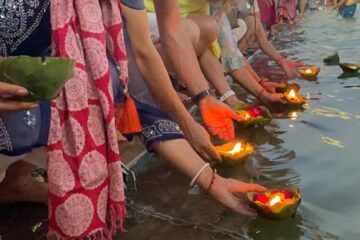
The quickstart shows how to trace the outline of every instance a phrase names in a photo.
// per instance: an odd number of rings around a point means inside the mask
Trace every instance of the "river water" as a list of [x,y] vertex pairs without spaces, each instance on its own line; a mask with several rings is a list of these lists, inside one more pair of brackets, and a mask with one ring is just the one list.
[[[337,50],[343,62],[360,63],[360,26],[356,20],[344,20],[337,17],[334,11],[325,10],[309,13],[305,21],[283,31],[274,38],[274,44],[290,58],[304,61],[305,63],[319,66],[321,70],[317,81],[295,80],[301,87],[301,92],[307,99],[306,110],[297,113],[298,118],[287,118],[288,112],[277,109],[274,113],[275,118],[271,124],[264,129],[237,129],[237,139],[245,139],[255,145],[256,152],[248,158],[245,164],[234,168],[219,167],[219,171],[223,175],[248,181],[252,180],[271,188],[282,188],[293,186],[300,188],[302,195],[302,202],[295,218],[277,222],[266,220],[262,218],[250,219],[234,213],[201,194],[189,193],[187,188],[189,180],[155,156],[150,155],[135,166],[138,178],[138,191],[130,194],[128,200],[129,217],[126,222],[128,231],[122,238],[132,240],[166,240],[255,239],[273,240],[322,239],[335,239],[356,240],[360,239],[360,108],[360,81],[358,76],[347,77],[341,74],[342,70],[337,66],[324,66],[321,59],[327,54]],[[282,80],[281,70],[275,64],[260,54],[256,58],[257,71],[273,80]],[[252,97],[245,96],[249,101]]]

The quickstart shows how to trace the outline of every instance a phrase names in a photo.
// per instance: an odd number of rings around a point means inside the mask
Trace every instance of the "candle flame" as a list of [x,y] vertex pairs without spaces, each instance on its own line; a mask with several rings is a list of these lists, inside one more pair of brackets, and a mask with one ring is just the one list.
[[310,74],[311,72],[312,74],[312,69],[308,68],[310,69],[306,69],[305,72],[306,73]]
[[229,154],[234,155],[240,152],[241,150],[242,144],[241,143],[237,143],[234,147],[233,149],[228,152]]
[[269,203],[271,207],[272,206],[273,206],[278,203],[282,201],[281,200],[280,196],[276,195],[275,197],[271,199]]
[[296,93],[294,89],[291,89],[289,92],[288,96],[291,98],[295,99],[296,97]]

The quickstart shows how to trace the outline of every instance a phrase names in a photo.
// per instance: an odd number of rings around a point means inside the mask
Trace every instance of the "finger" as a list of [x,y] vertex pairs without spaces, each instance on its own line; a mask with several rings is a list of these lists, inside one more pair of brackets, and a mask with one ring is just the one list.
[[28,94],[28,90],[23,87],[15,85],[2,82],[0,82],[0,94],[4,95],[17,96],[26,96]]
[[0,111],[17,111],[26,109],[30,109],[37,108],[38,106],[38,104],[33,102],[23,102],[11,101],[8,101],[4,102],[0,102]]
[[227,113],[226,111],[226,116],[234,120],[239,121],[241,120],[241,118],[235,111],[230,108],[229,107]]
[[221,157],[219,153],[217,152],[216,151],[214,147],[214,146],[211,145],[209,146],[205,149],[206,153],[210,158],[210,159],[218,161],[221,161]]
[[203,159],[208,162],[211,162],[213,160],[211,158],[206,152],[202,151],[198,151],[198,153],[202,158]]
[[249,183],[247,184],[243,187],[243,189],[246,193],[247,192],[262,192],[266,190],[266,188],[260,185],[252,183]]

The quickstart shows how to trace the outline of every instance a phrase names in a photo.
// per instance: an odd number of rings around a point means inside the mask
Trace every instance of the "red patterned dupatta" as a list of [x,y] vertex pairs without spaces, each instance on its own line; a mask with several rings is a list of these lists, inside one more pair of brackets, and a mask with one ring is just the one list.
[[51,16],[53,51],[54,56],[68,57],[76,60],[76,67],[74,77],[69,80],[60,96],[51,105],[51,125],[48,146],[49,208],[49,239],[94,239],[99,240],[110,239],[117,229],[123,230],[122,225],[125,214],[124,189],[120,160],[115,128],[114,111],[111,80],[108,63],[107,53],[110,53],[121,68],[122,75],[121,79],[123,84],[127,85],[127,66],[120,8],[118,0],[51,0]]

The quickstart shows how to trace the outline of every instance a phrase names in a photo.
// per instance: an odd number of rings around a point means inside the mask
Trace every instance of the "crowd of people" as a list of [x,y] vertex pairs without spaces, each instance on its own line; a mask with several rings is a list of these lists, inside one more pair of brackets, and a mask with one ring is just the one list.
[[[27,102],[17,101],[18,97],[29,95],[28,90],[22,87],[0,82],[0,204],[22,201],[43,203],[49,205],[49,239],[110,239],[117,229],[123,230],[122,223],[126,214],[124,188],[117,141],[119,131],[129,139],[135,135],[140,136],[148,150],[159,154],[220,203],[241,214],[255,216],[254,212],[237,197],[238,193],[264,191],[264,186],[221,177],[207,164],[221,160],[210,140],[210,134],[226,141],[231,141],[235,137],[233,121],[240,119],[233,109],[242,103],[226,80],[226,74],[264,104],[284,103],[283,96],[274,90],[285,85],[269,81],[256,73],[243,54],[256,43],[262,51],[278,64],[289,78],[296,78],[298,63],[289,60],[276,49],[268,39],[268,31],[275,22],[288,21],[291,25],[295,20],[298,8],[301,19],[306,1],[282,0],[276,3],[271,0],[165,0],[109,0],[105,1],[91,0],[40,0],[36,1],[0,1],[0,48],[2,59],[19,55],[40,56],[57,56],[74,59],[76,63],[74,76],[68,81],[59,97],[53,101]],[[184,106],[173,86],[170,75],[183,85],[200,111],[205,127],[196,122]],[[32,172],[39,167],[47,169],[48,183],[40,182],[32,177]],[[333,6],[340,9],[350,4],[348,0],[337,3]]]

